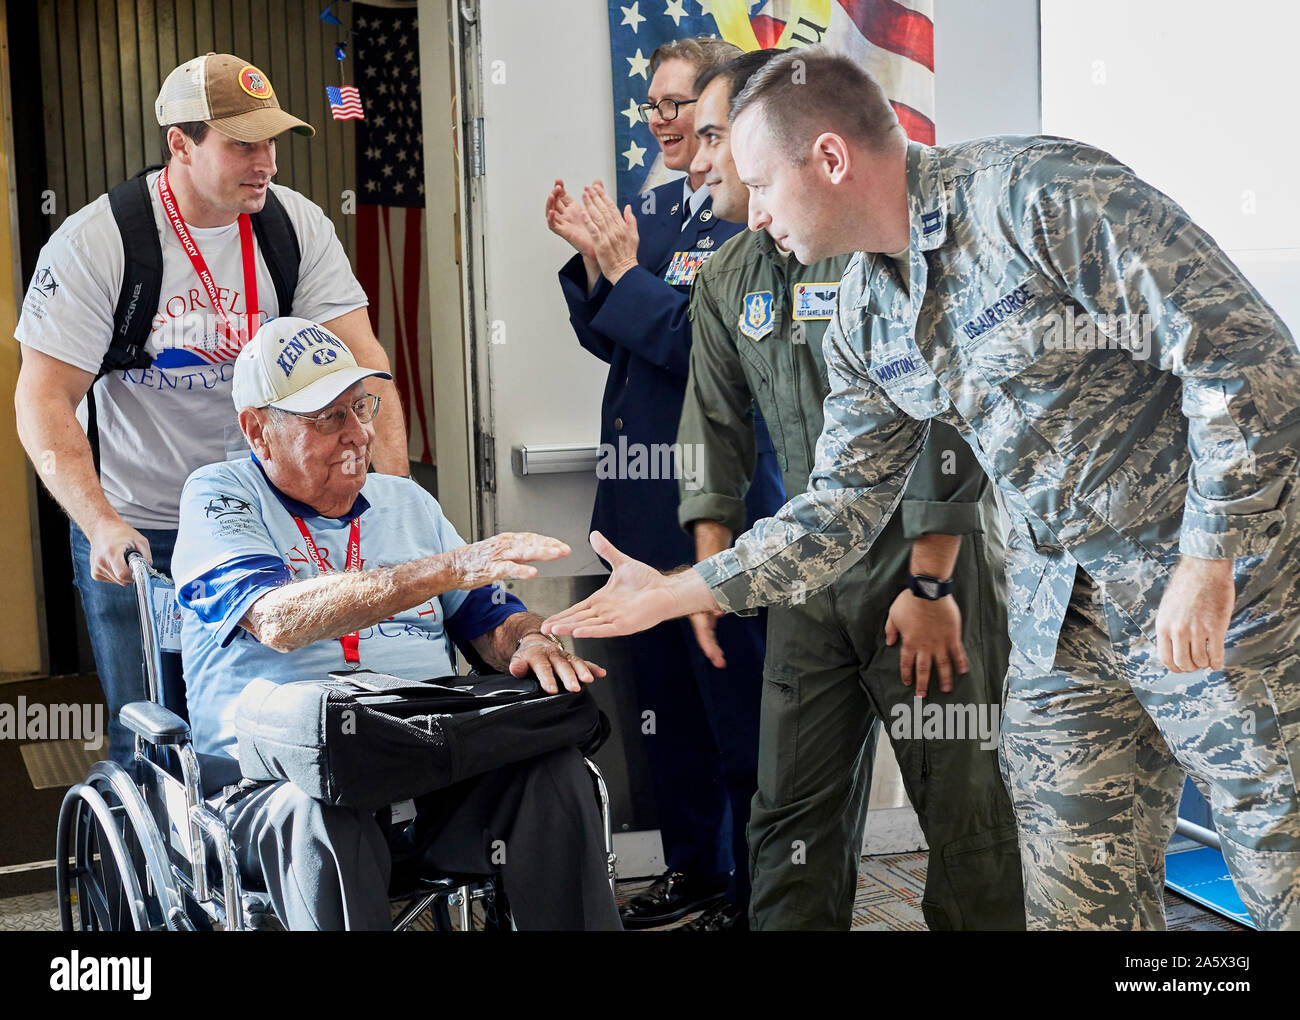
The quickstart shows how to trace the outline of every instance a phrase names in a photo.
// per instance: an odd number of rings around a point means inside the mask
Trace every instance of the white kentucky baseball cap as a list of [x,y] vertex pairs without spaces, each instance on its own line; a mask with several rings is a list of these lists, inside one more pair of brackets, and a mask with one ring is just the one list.
[[389,373],[359,367],[346,344],[330,331],[310,320],[286,316],[268,320],[240,351],[234,366],[232,396],[237,411],[250,407],[271,406],[296,413],[310,413],[326,407],[357,382],[372,377],[392,379]]

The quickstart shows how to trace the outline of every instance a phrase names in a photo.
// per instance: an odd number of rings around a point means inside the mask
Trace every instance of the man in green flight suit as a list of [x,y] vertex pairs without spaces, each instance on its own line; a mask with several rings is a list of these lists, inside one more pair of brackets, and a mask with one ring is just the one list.
[[[1001,688],[1008,658],[1002,531],[992,486],[957,432],[937,426],[905,490],[901,505],[873,550],[831,586],[770,613],[760,728],[759,783],[748,829],[753,887],[750,922],[758,929],[849,929],[879,720],[883,720],[931,850],[922,910],[930,928],[1023,929],[1024,911],[1014,816],[998,771],[996,748]],[[725,243],[697,275],[690,309],[695,337],[678,443],[696,449],[699,472],[680,481],[679,521],[695,536],[698,560],[727,548],[746,520],[744,497],[754,465],[753,402],[768,421],[788,493],[807,489],[829,384],[821,347],[848,255],[802,266],[763,232],[746,232]],[[760,50],[703,73],[696,82],[699,149],[691,170],[705,174],[716,216],[744,223],[749,197],[729,156],[727,111],[731,98],[774,53]],[[723,655],[713,636],[714,614],[691,617],[702,648],[719,666]]]

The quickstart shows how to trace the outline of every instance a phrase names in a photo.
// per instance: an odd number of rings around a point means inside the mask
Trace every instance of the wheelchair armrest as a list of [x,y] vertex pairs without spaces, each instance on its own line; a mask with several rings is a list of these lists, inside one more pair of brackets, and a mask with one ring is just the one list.
[[135,734],[152,743],[164,745],[176,745],[188,742],[190,734],[189,725],[173,712],[154,702],[148,701],[136,701],[123,706],[119,716],[120,722]]

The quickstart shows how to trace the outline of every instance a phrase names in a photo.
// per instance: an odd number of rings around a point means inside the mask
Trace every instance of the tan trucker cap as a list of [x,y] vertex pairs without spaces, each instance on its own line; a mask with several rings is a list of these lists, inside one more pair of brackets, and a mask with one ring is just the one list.
[[155,114],[160,126],[200,121],[223,134],[243,142],[259,142],[289,130],[309,136],[315,133],[312,126],[282,110],[266,75],[256,67],[239,57],[229,54],[209,53],[180,65],[168,75],[155,102]]

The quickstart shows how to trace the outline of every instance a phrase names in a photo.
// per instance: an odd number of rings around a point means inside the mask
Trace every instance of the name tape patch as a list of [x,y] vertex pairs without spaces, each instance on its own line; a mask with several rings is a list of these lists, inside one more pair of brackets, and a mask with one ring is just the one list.
[[892,360],[877,368],[873,367],[870,371],[870,375],[879,383],[883,384],[914,372],[920,367],[916,358],[910,355],[906,355]]
[[793,319],[807,321],[817,320],[830,320],[835,314],[839,283],[823,283],[813,282],[796,284],[793,290]]
[[965,323],[962,328],[966,336],[971,339],[978,337],[1003,321],[1009,316],[1023,308],[1034,296],[1027,285],[1021,285],[999,298],[985,309],[975,318]]

